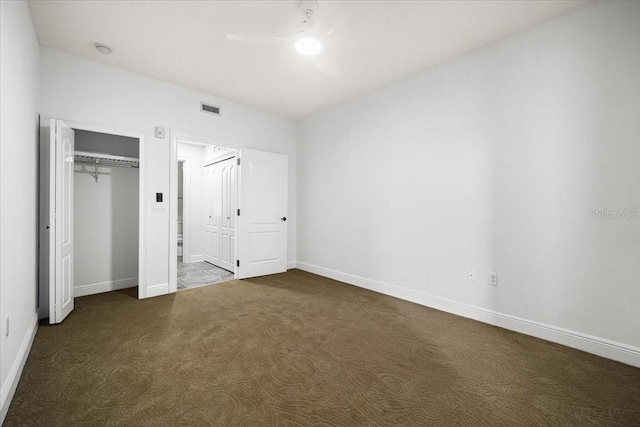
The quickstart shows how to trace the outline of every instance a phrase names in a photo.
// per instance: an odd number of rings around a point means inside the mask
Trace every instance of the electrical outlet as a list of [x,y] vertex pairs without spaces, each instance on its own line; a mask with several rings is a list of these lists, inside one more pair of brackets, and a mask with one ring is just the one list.
[[476,281],[476,274],[474,269],[470,269],[468,270],[467,279],[469,281]]
[[489,285],[496,286],[498,285],[498,274],[495,272],[489,272],[488,275],[488,281]]

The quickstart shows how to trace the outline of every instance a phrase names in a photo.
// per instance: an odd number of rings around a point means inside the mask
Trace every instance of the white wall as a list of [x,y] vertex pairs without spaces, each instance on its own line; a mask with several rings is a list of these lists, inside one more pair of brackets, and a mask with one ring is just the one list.
[[204,254],[204,241],[203,237],[204,233],[203,217],[204,213],[203,184],[203,164],[205,151],[205,147],[192,144],[178,143],[178,159],[188,159],[189,165],[189,177],[188,182],[190,186],[190,190],[188,194],[188,198],[183,199],[183,203],[189,205],[189,218],[184,218],[185,221],[189,221],[189,230],[186,242],[182,241],[189,246],[189,252],[192,260],[183,260],[183,262],[191,262],[195,260],[202,261]]
[[[282,153],[289,155],[289,215],[292,220],[289,225],[288,259],[294,261],[296,252],[296,169],[296,126],[295,122],[237,104],[103,65],[46,48],[41,48],[41,113],[49,117],[123,127],[141,131],[145,133],[146,151],[140,154],[147,165],[146,177],[140,177],[148,183],[146,197],[147,209],[143,213],[147,219],[146,240],[146,274],[147,288],[155,286],[163,292],[168,289],[169,225],[168,203],[164,211],[155,210],[155,192],[163,192],[168,201],[170,149],[169,128],[217,137],[221,144]],[[218,117],[198,111],[202,100],[222,107],[222,115]],[[167,139],[156,139],[153,133],[154,125],[167,128]]]
[[[599,2],[440,66],[398,82],[302,121],[299,125],[298,174],[298,266],[415,300],[425,301],[478,318],[517,325],[516,316],[544,336],[544,327],[530,321],[551,325],[557,340],[563,328],[586,349],[590,335],[596,338],[604,355],[607,339],[622,353],[627,344],[636,364],[640,362],[640,285],[640,219],[597,220],[591,218],[590,209],[640,209],[640,84],[640,2]],[[499,287],[487,285],[488,271],[499,272]],[[468,268],[477,270],[477,282],[466,281]]]
[[[36,302],[37,270],[37,175],[38,154],[37,147],[38,118],[37,114],[39,57],[37,40],[26,3],[22,1],[1,1],[0,6],[0,84],[1,101],[0,110],[0,316],[2,326],[0,336],[1,423],[5,416],[27,352],[37,325]],[[6,328],[5,317],[9,317],[9,337]]]
[[[74,178],[74,284],[77,296],[137,285],[138,269],[138,184],[138,169],[99,167],[98,183],[91,174],[95,172],[93,167],[76,164]],[[98,152],[132,157],[136,157],[138,141],[127,138],[90,132],[76,131],[75,140],[76,150]]]

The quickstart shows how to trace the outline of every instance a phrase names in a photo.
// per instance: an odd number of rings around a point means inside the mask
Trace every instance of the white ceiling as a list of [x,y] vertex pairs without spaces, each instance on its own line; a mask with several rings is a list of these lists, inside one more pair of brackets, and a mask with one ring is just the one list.
[[[358,2],[320,1],[317,21],[328,27],[350,15],[340,29],[325,41],[323,49],[337,59],[345,72],[342,78],[334,79],[319,72],[308,57],[300,56],[292,47],[231,42],[225,39],[226,33],[252,33],[285,36],[293,33],[302,19],[297,0],[278,1],[30,1],[29,5],[40,44],[109,65],[295,119],[301,118],[340,103],[356,96],[567,12],[591,2],[587,0],[573,1],[366,1]],[[98,53],[93,46],[93,42],[103,42],[113,47],[114,52],[108,56]]]

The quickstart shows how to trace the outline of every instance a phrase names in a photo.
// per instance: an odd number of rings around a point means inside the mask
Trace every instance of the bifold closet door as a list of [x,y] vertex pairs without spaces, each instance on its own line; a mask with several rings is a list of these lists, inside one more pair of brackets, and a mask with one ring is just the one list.
[[40,280],[41,292],[48,293],[49,322],[53,324],[62,322],[74,308],[74,280],[73,233],[74,141],[74,130],[62,121],[41,117],[40,130],[40,163],[41,167],[40,198]]
[[235,265],[235,243],[236,205],[235,201],[236,189],[236,159],[233,158],[204,167],[205,229],[205,261],[230,271],[234,271]]
[[219,170],[213,165],[209,165],[204,168],[204,248],[205,251],[204,256],[205,261],[218,266],[220,265],[220,259],[219,255],[220,251],[220,233],[219,224],[220,212],[219,203],[215,203],[219,196],[221,184],[221,180]]
[[236,218],[236,175],[236,159],[232,158],[216,164],[217,169],[220,171],[221,181],[220,202],[222,210],[220,224],[220,267],[233,272],[235,268]]

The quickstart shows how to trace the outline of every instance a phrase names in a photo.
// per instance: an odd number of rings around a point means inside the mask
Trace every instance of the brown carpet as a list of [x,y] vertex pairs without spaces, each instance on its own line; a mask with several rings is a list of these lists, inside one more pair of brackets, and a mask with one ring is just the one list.
[[76,299],[76,310],[59,326],[41,324],[6,421],[6,426],[165,426],[169,425],[250,426],[407,426],[416,425],[445,426],[640,425],[640,369],[568,348],[295,270],[282,274],[244,281],[234,281],[147,300],[136,300],[130,292],[114,292]]

